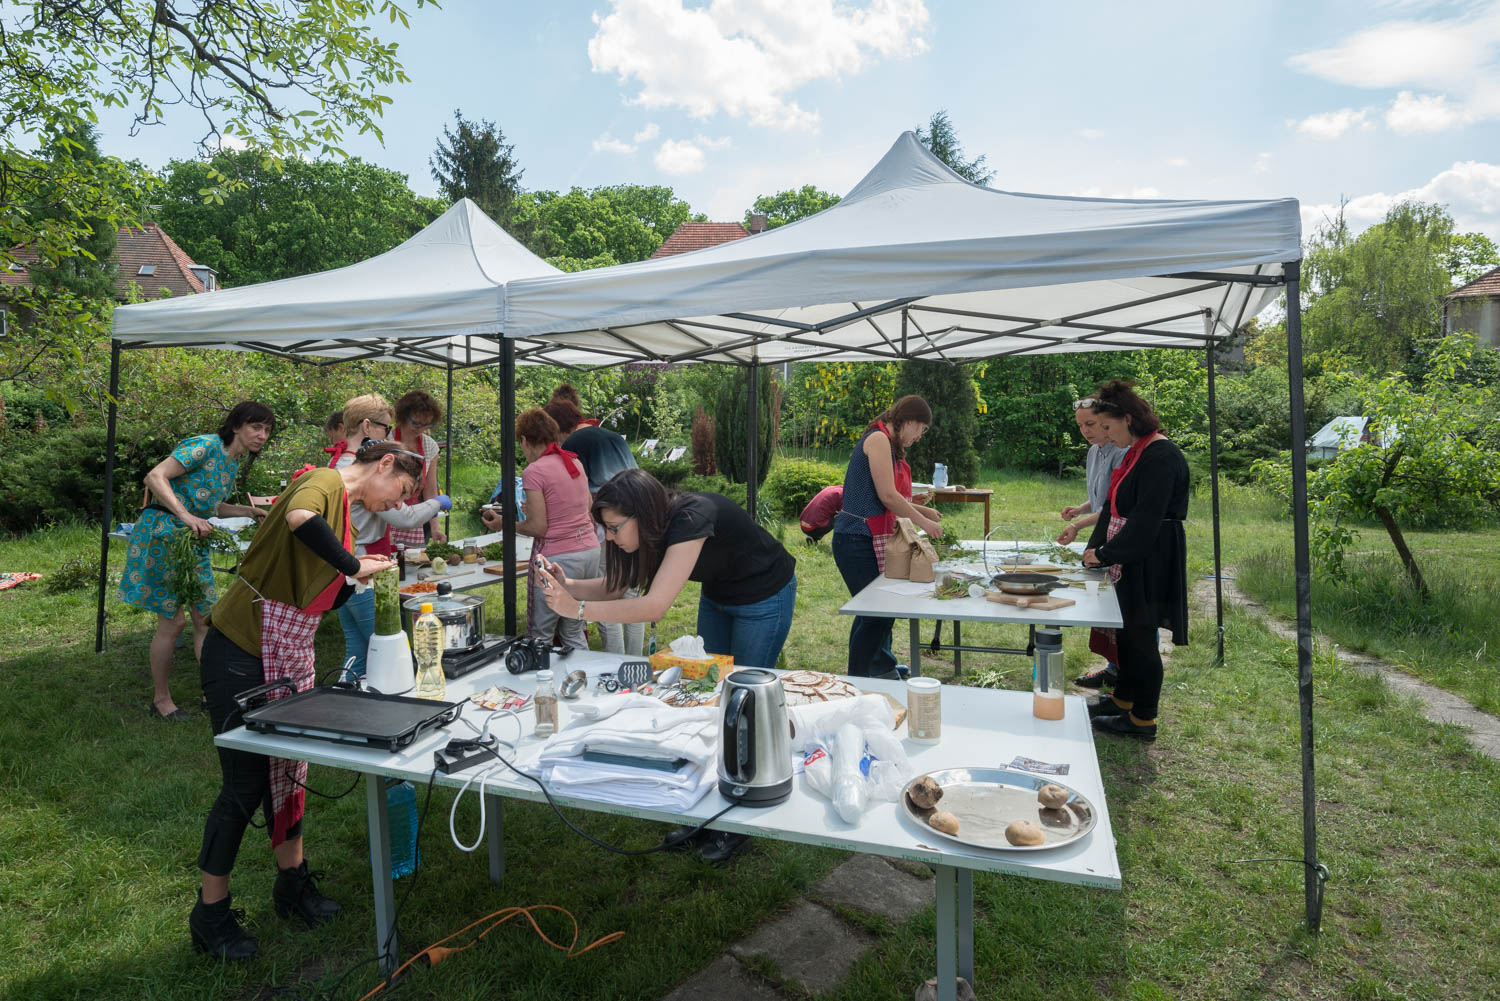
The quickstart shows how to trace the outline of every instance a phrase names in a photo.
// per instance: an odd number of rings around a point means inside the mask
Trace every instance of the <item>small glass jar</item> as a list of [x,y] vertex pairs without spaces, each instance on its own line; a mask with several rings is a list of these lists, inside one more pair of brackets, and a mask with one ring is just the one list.
[[533,736],[544,739],[549,738],[556,732],[558,725],[558,696],[554,686],[552,673],[549,669],[538,670],[535,676],[536,686],[533,701],[536,720]]
[[474,539],[467,539],[463,541],[462,550],[462,559],[465,564],[473,564],[477,562],[479,555],[479,548]]

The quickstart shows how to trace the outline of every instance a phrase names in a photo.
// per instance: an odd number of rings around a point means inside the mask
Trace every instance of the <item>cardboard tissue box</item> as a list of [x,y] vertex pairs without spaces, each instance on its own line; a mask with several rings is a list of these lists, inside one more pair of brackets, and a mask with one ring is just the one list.
[[669,649],[650,654],[649,661],[653,672],[659,672],[670,667],[679,667],[685,680],[698,680],[706,677],[713,666],[719,666],[721,676],[728,673],[725,669],[733,666],[732,655],[706,653],[700,636],[682,636],[672,642]]

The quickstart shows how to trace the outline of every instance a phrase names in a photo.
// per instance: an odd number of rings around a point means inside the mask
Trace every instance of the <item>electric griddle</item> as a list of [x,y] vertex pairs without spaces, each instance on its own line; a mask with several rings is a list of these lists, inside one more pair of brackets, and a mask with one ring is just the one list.
[[449,702],[369,692],[343,684],[318,687],[275,700],[269,698],[270,693],[283,688],[294,689],[290,679],[283,678],[236,695],[245,727],[255,732],[323,740],[340,743],[383,748],[393,752],[407,746],[425,732],[450,724],[459,716],[463,702]]

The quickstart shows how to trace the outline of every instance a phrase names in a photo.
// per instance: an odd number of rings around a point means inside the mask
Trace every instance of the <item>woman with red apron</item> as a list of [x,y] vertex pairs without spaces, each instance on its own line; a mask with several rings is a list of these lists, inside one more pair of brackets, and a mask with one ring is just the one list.
[[[426,432],[442,419],[442,408],[431,395],[421,390],[412,390],[396,400],[393,437],[405,448],[422,456],[424,465],[421,484],[405,501],[409,507],[438,497],[436,462],[439,451],[437,442]],[[402,544],[414,549],[424,546],[428,538],[421,525],[414,527],[391,527],[390,540],[393,545]],[[444,542],[448,539],[441,529],[437,518],[433,517],[427,525],[433,541]]]
[[[242,562],[239,577],[211,611],[200,669],[214,734],[240,725],[236,694],[286,677],[293,685],[271,695],[274,699],[312,688],[314,681],[314,636],[324,611],[341,606],[353,589],[352,579],[365,580],[391,563],[384,557],[356,558],[350,506],[356,502],[376,510],[399,503],[420,478],[420,460],[403,453],[394,443],[374,442],[344,469],[313,469],[299,474],[277,499]],[[188,923],[195,947],[219,959],[242,960],[254,957],[259,947],[239,922],[244,912],[232,909],[228,881],[245,831],[258,807],[262,811],[279,869],[273,892],[274,907],[281,917],[298,916],[311,928],[339,914],[340,905],[321,894],[303,855],[302,825],[306,763],[217,748],[224,782],[207,818],[199,859],[202,886]]]
[[[931,407],[919,396],[911,395],[900,398],[868,427],[852,453],[844,481],[843,507],[834,520],[832,548],[834,559],[851,595],[856,595],[884,572],[886,545],[895,528],[897,517],[905,517],[935,538],[940,532],[938,512],[911,504],[911,476],[904,450],[918,441],[932,421]],[[896,660],[891,649],[892,619],[856,615],[851,623],[847,669],[849,675],[896,678]]]
[[1110,489],[1082,560],[1087,567],[1105,566],[1119,604],[1123,626],[1119,630],[1094,629],[1089,647],[1119,665],[1114,694],[1090,703],[1089,714],[1095,730],[1150,742],[1156,738],[1158,705],[1164,674],[1158,643],[1158,628],[1169,628],[1175,645],[1187,644],[1186,544],[1183,523],[1188,510],[1189,468],[1179,448],[1160,433],[1160,421],[1148,402],[1135,394],[1129,383],[1114,379],[1099,390],[1094,408],[1102,432],[1115,444],[1128,450],[1123,460],[1111,475]]

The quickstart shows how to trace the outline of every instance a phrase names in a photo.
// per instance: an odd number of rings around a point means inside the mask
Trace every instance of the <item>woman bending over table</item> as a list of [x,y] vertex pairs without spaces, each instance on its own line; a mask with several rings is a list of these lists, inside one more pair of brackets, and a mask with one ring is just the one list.
[[[941,534],[940,515],[936,510],[911,503],[911,475],[904,451],[920,439],[933,420],[929,405],[920,396],[910,395],[900,398],[870,424],[852,452],[844,480],[842,508],[834,518],[832,550],[836,564],[852,596],[857,594],[884,572],[886,542],[895,531],[896,519],[904,516],[934,539]],[[892,618],[854,616],[850,627],[847,674],[896,679],[896,660],[891,648]]]
[[1181,451],[1160,432],[1160,421],[1148,402],[1134,392],[1129,382],[1114,379],[1099,389],[1094,409],[1106,438],[1127,451],[1119,467],[1112,473],[1110,486],[1083,559],[1084,566],[1107,566],[1124,622],[1119,630],[1095,630],[1090,647],[1119,665],[1113,697],[1102,698],[1088,706],[1093,728],[1106,733],[1149,741],[1156,739],[1158,703],[1163,681],[1163,666],[1157,644],[1157,627],[1169,628],[1175,645],[1187,644],[1186,544],[1183,524],[1188,507],[1189,470]]
[[[1056,538],[1057,543],[1065,545],[1072,543],[1080,531],[1097,523],[1109,488],[1111,475],[1124,459],[1126,451],[1106,439],[1099,425],[1100,418],[1093,409],[1097,401],[1093,396],[1073,401],[1075,420],[1081,435],[1089,444],[1086,460],[1086,481],[1087,499],[1083,505],[1064,507],[1060,516],[1069,522]],[[1096,689],[1106,686],[1113,687],[1118,678],[1118,666],[1109,660],[1100,667],[1086,672],[1074,680],[1080,687]]]
[[[392,565],[387,556],[356,557],[350,506],[357,503],[377,512],[397,505],[420,483],[421,460],[389,442],[370,442],[343,469],[315,469],[299,474],[278,498],[244,558],[239,577],[211,613],[201,664],[202,683],[215,735],[241,724],[235,695],[285,676],[300,693],[314,685],[314,637],[323,613],[346,602],[356,582]],[[199,859],[201,890],[188,922],[194,947],[219,959],[244,960],[256,956],[259,946],[239,922],[244,912],[232,909],[228,882],[245,832],[257,807],[263,812],[278,870],[271,897],[280,917],[296,916],[311,928],[338,915],[340,906],[318,891],[318,873],[310,871],[302,851],[306,763],[218,747],[223,783],[206,819]],[[270,694],[273,699],[293,694],[285,689]]]
[[202,585],[204,600],[186,609],[166,583],[172,568],[171,537],[185,527],[200,539],[212,533],[209,516],[265,518],[265,510],[251,506],[224,504],[238,476],[240,460],[248,456],[246,467],[258,455],[274,429],[274,417],[269,407],[249,400],[235,405],[215,433],[187,439],[146,475],[147,502],[131,533],[120,589],[120,600],[158,614],[157,626],[148,651],[154,692],[149,712],[155,718],[179,721],[189,716],[175,705],[168,682],[175,645],[185,625],[185,611],[194,623],[194,653],[200,659],[207,628],[206,616],[216,597],[208,553],[200,554],[196,571]]

